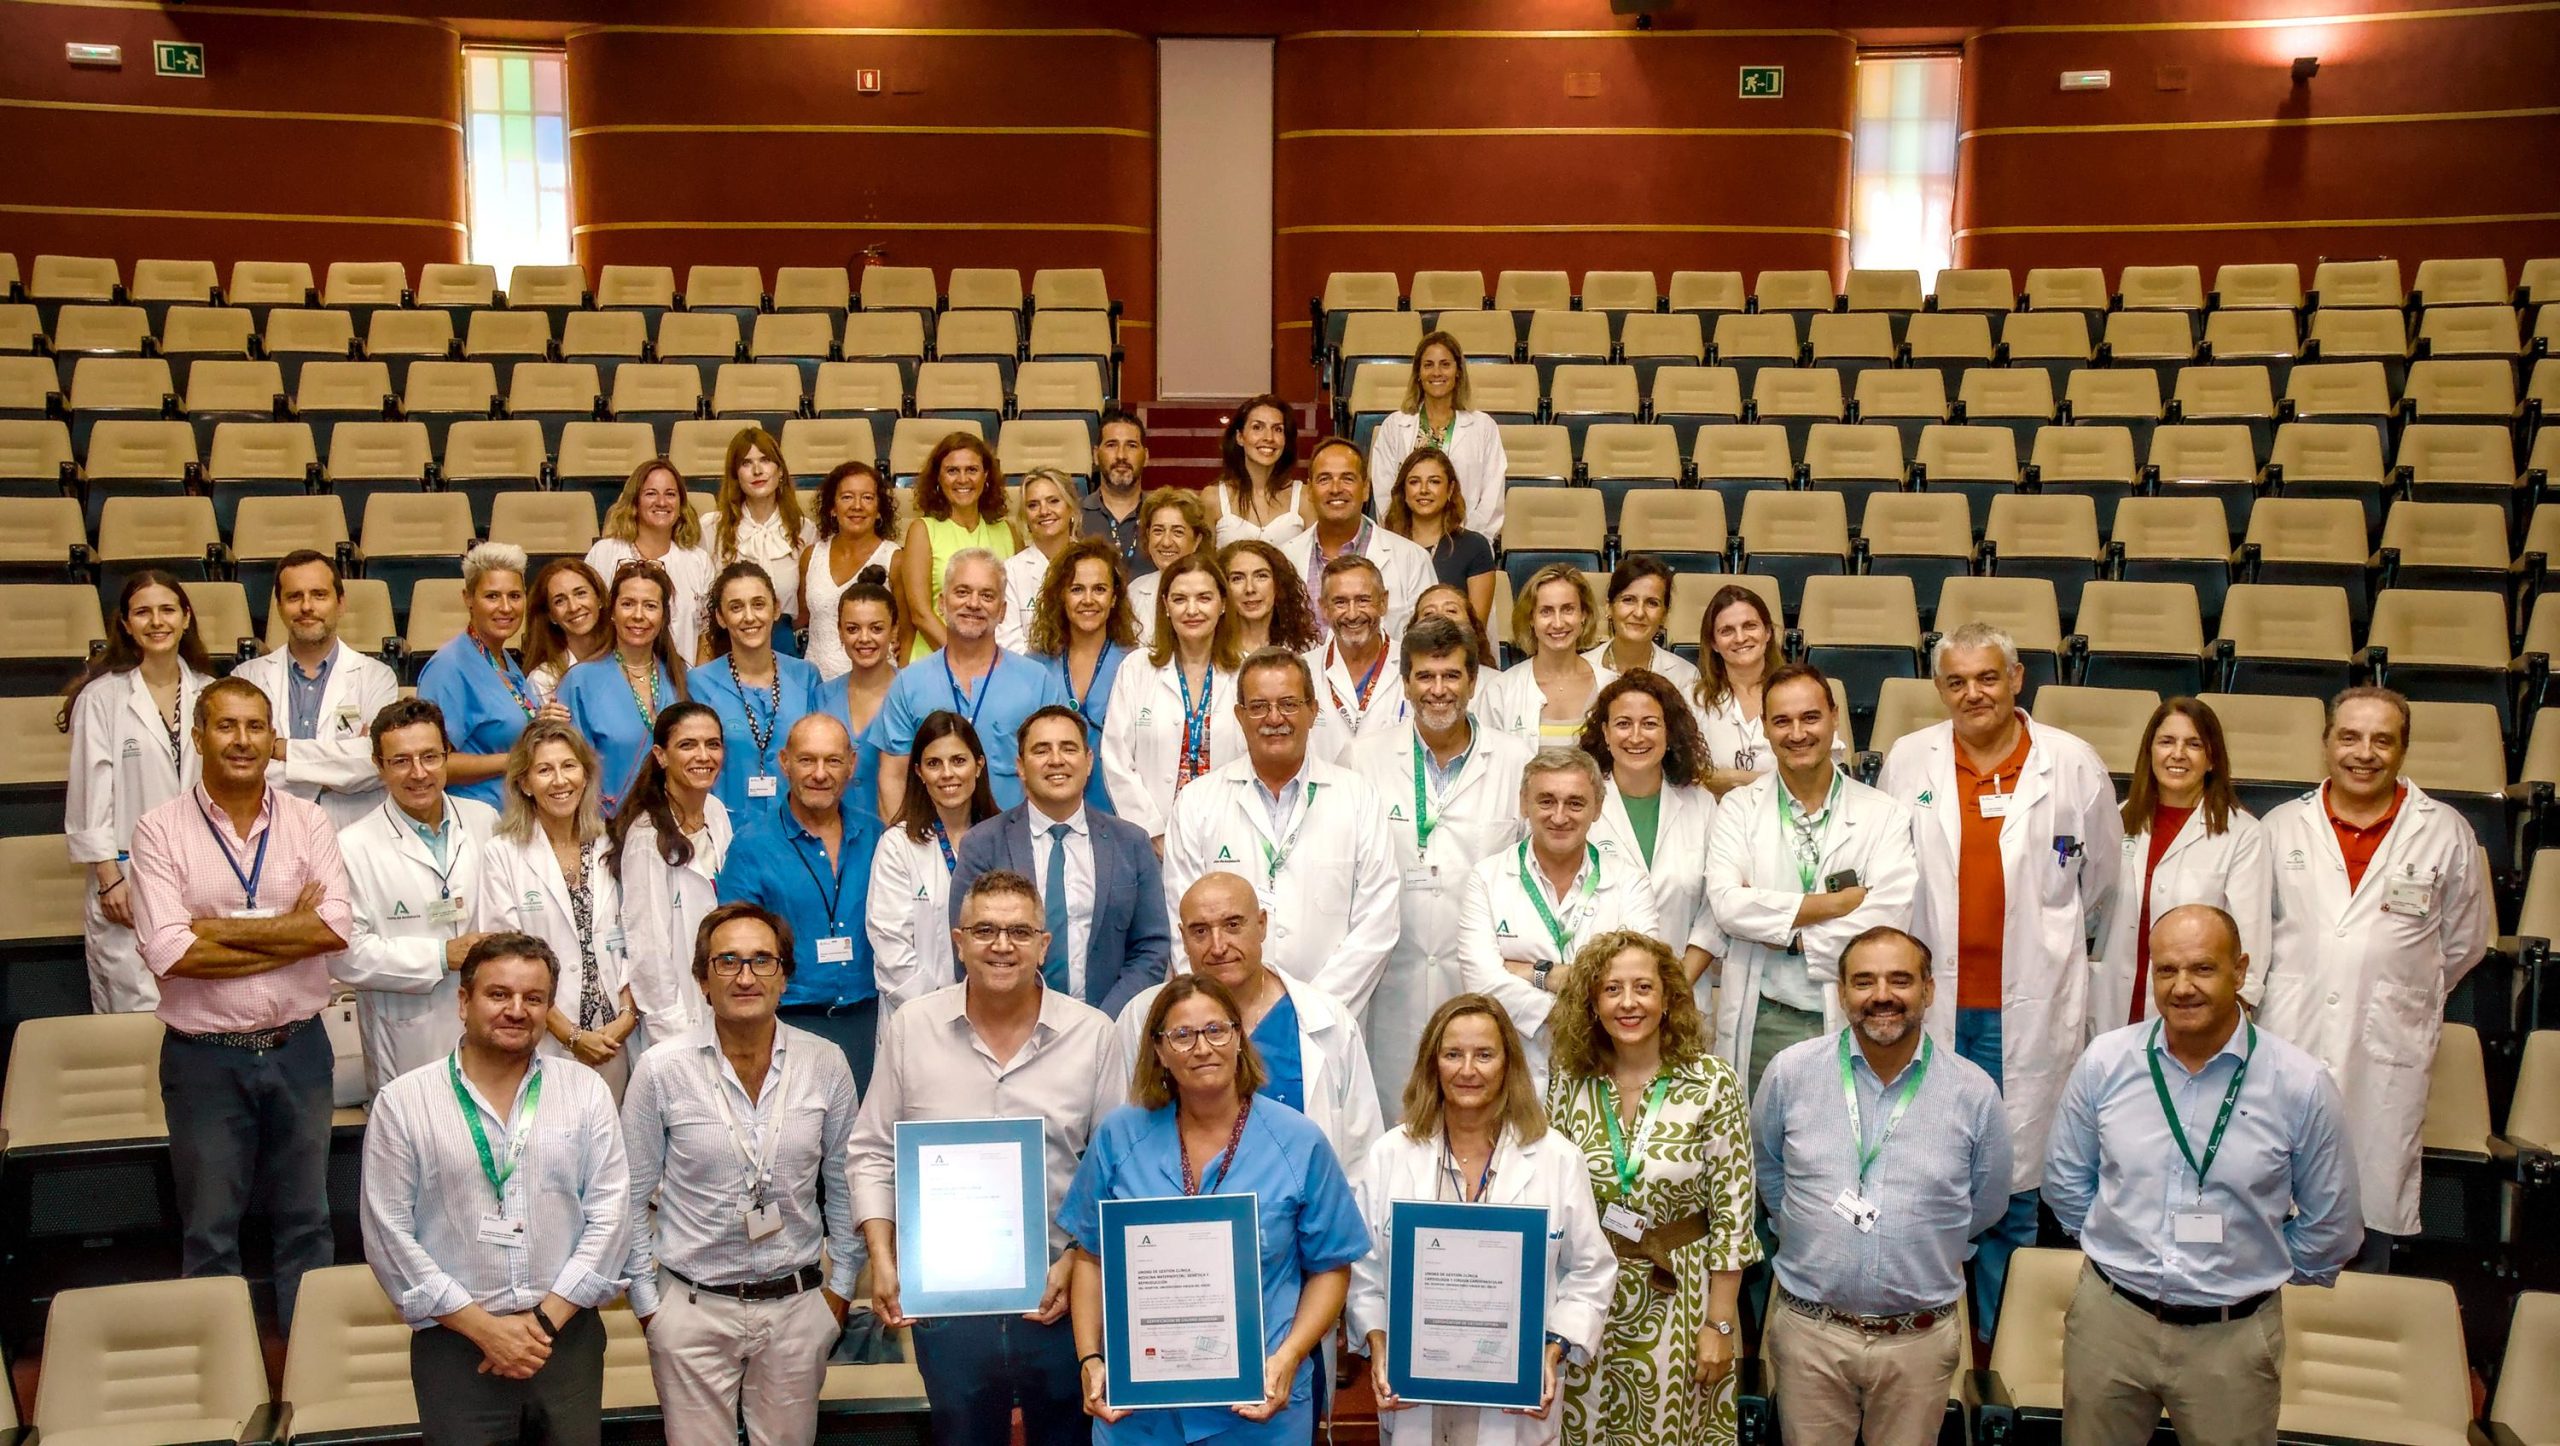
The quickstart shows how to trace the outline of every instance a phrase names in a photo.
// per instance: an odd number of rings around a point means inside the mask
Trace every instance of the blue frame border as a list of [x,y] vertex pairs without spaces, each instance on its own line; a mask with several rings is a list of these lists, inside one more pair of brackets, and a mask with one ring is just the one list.
[[[1389,1385],[1401,1398],[1415,1403],[1498,1408],[1536,1408],[1543,1391],[1548,1212],[1544,1207],[1400,1200],[1391,1202],[1388,1235],[1390,1266],[1387,1344]],[[1413,1368],[1411,1319],[1413,1315],[1415,1242],[1420,1233],[1436,1228],[1508,1233],[1518,1237],[1523,1254],[1520,1291],[1512,1317],[1522,1340],[1517,1355],[1520,1374],[1508,1383],[1487,1383],[1418,1375]]]
[[[1264,1399],[1265,1343],[1257,1195],[1241,1193],[1100,1201],[1100,1223],[1107,1400],[1114,1409],[1253,1404]],[[1125,1262],[1115,1245],[1125,1228],[1158,1223],[1194,1224],[1220,1222],[1230,1229],[1235,1266],[1239,1373],[1228,1377],[1169,1383],[1137,1383],[1128,1372],[1129,1328],[1126,1301]]]
[[[900,1308],[917,1318],[1025,1313],[1040,1309],[1049,1267],[1049,1218],[1043,1123],[1034,1117],[966,1120],[902,1120],[895,1123],[893,1153],[896,1185]],[[1020,1183],[1025,1207],[1023,1245],[1024,1287],[1016,1291],[928,1291],[920,1281],[920,1253],[914,1248],[926,1204],[920,1199],[918,1157],[923,1149],[942,1144],[984,1144],[999,1142],[1019,1145],[1023,1170]]]

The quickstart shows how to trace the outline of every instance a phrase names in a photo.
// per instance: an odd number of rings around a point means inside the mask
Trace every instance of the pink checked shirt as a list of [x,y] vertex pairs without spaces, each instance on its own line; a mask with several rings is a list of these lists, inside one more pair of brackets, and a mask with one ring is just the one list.
[[240,877],[255,869],[259,837],[271,834],[256,893],[259,907],[289,911],[307,880],[319,879],[325,894],[317,913],[342,938],[353,938],[349,883],[332,825],[321,808],[268,786],[259,817],[244,838],[199,783],[142,816],[135,825],[129,868],[134,880],[134,920],[144,962],[162,980],[158,1017],[171,1029],[190,1034],[268,1030],[309,1018],[325,1009],[332,992],[325,953],[268,972],[226,980],[177,977],[170,972],[197,941],[195,919],[228,916],[247,904]]

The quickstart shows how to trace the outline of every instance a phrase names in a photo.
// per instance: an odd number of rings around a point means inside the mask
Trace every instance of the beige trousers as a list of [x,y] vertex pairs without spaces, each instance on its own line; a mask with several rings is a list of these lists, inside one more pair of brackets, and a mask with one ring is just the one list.
[[2266,1446],[2276,1440],[2284,1343],[2281,1299],[2268,1302],[2249,1318],[2225,1323],[2188,1326],[2163,1324],[2115,1293],[2092,1265],[2084,1264],[2065,1322],[2063,1440],[2066,1446],[2137,1446],[2150,1440],[2164,1409],[2184,1446]]
[[1953,1312],[1927,1331],[1895,1336],[1872,1335],[1837,1323],[1810,1318],[1773,1297],[1764,1347],[1774,1379],[1777,1405],[1785,1446],[1832,1446],[1862,1439],[1869,1446],[1929,1446],[1938,1439],[1960,1360],[1961,1336]]
[[822,1291],[813,1289],[782,1300],[750,1302],[692,1289],[670,1276],[662,1276],[661,1306],[647,1329],[650,1366],[670,1446],[705,1446],[735,1442],[741,1404],[750,1446],[804,1446],[815,1438],[817,1411],[829,1354],[840,1331]]

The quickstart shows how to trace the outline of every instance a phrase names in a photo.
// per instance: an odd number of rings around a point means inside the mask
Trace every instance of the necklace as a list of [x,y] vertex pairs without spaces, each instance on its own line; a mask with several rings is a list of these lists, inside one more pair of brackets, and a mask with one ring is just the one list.
[[625,682],[643,716],[644,723],[654,726],[658,710],[657,669],[653,659],[646,667],[645,675],[647,680],[645,693],[641,682],[637,681],[629,662],[617,659],[618,667]]

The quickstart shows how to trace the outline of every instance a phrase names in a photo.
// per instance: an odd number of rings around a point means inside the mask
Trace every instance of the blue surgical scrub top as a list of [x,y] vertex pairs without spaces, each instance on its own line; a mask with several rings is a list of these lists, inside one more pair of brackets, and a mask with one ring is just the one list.
[[910,754],[917,729],[933,712],[949,710],[971,720],[987,755],[991,788],[999,808],[1019,806],[1024,796],[1019,776],[1016,735],[1021,724],[1042,707],[1072,701],[1055,668],[1000,648],[992,668],[965,697],[955,689],[945,653],[937,650],[901,669],[864,738],[882,754],[904,758]]
[[[724,742],[724,763],[714,792],[733,815],[780,800],[783,790],[778,759],[791,726],[810,713],[823,711],[823,688],[815,667],[793,656],[775,655],[779,702],[777,709],[774,693],[763,687],[742,690],[735,675],[732,658],[726,655],[688,672],[687,687],[692,700],[710,707],[719,716]],[[773,792],[762,798],[751,798],[749,779],[756,774],[774,778]],[[755,741],[757,727],[766,729],[766,745],[759,750]]]
[[[419,677],[418,696],[437,705],[444,715],[447,736],[453,751],[474,754],[504,754],[510,751],[538,708],[533,689],[511,655],[501,654],[505,670],[502,674],[467,631],[452,638],[432,656]],[[450,794],[502,808],[504,777],[500,775],[472,783],[451,785]]]
[[[1316,1126],[1294,1110],[1257,1097],[1234,1160],[1217,1186],[1220,1194],[1255,1194],[1260,1237],[1263,1321],[1267,1350],[1277,1350],[1293,1327],[1303,1282],[1309,1276],[1349,1265],[1371,1253],[1371,1238],[1333,1151]],[[1080,1248],[1099,1256],[1101,1200],[1157,1198],[1183,1194],[1174,1105],[1148,1112],[1131,1105],[1115,1111],[1097,1128],[1056,1220]],[[1096,1442],[1172,1446],[1203,1442],[1300,1446],[1312,1437],[1313,1378],[1318,1352],[1299,1366],[1286,1409],[1267,1422],[1251,1423],[1224,1407],[1139,1410],[1117,1424],[1094,1424]]]
[[1106,644],[1095,670],[1087,693],[1080,699],[1075,696],[1072,676],[1065,657],[1041,654],[1031,655],[1032,660],[1052,670],[1067,693],[1070,705],[1076,707],[1088,724],[1088,746],[1093,765],[1085,796],[1087,806],[1116,815],[1099,760],[1100,742],[1118,672],[1131,650],[1117,644]]
[[841,798],[841,808],[848,814],[858,814],[878,823],[878,780],[880,751],[871,740],[868,728],[856,729],[850,715],[847,675],[838,675],[820,684],[820,708],[845,726],[854,743],[855,763],[853,776]]
[[[655,719],[634,693],[617,657],[611,653],[571,668],[563,677],[556,698],[570,711],[572,723],[598,753],[604,813],[614,816],[652,747]],[[656,696],[660,709],[682,699],[663,665],[657,665]]]
[[1252,1032],[1252,1041],[1265,1066],[1268,1078],[1259,1093],[1266,1098],[1274,1099],[1296,1111],[1304,1112],[1304,1072],[1300,1046],[1300,1015],[1293,999],[1285,993]]
[[[755,800],[739,822],[715,884],[719,903],[754,902],[783,917],[793,934],[794,967],[781,1002],[785,1006],[842,1007],[877,997],[876,970],[865,920],[871,871],[881,828],[877,820],[846,811],[835,865],[831,869],[823,843],[789,812],[787,800]],[[821,940],[846,940],[844,959],[821,962]]]

